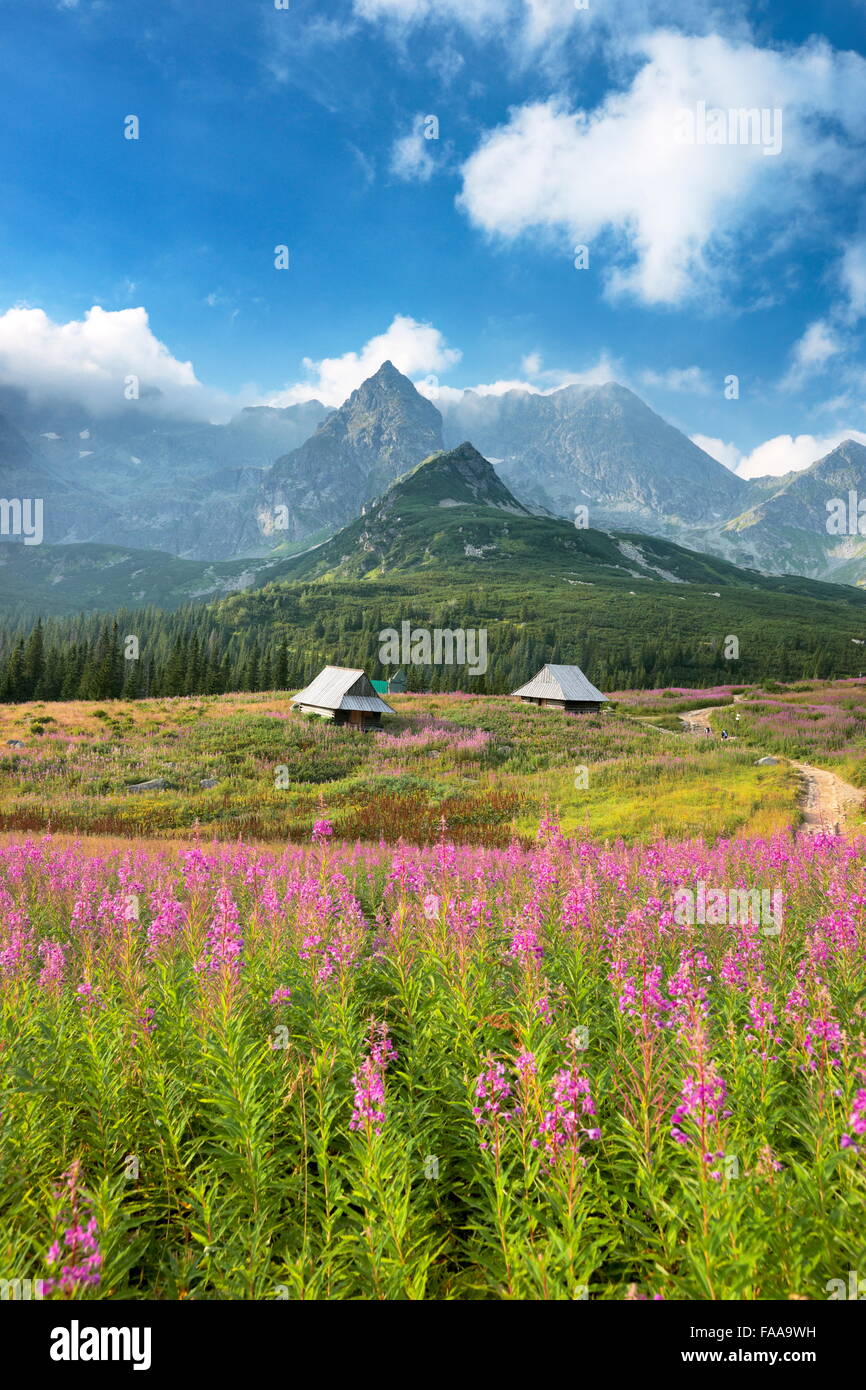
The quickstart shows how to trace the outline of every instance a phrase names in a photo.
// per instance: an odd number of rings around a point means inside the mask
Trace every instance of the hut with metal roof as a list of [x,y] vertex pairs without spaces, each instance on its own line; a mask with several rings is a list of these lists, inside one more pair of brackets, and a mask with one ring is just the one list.
[[293,707],[304,713],[314,713],[324,718],[330,718],[337,724],[349,724],[366,729],[379,724],[382,714],[393,714],[394,710],[378,695],[362,669],[326,666],[307,687],[292,698]]
[[590,682],[578,666],[545,664],[532,679],[512,693],[528,703],[558,708],[570,713],[598,711],[607,697]]

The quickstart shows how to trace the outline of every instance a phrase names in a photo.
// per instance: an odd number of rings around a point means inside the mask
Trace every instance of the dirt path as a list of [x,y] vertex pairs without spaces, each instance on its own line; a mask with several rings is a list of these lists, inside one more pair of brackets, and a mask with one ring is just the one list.
[[[791,766],[801,777],[803,784],[803,831],[808,834],[840,834],[844,832],[849,817],[862,805],[863,794],[830,770],[788,760]],[[699,710],[692,710],[679,715],[684,725],[684,731],[697,736],[704,735],[711,715],[733,709],[745,696],[735,695],[731,705],[719,705]]]
[[861,806],[863,794],[832,772],[809,765],[791,762],[791,766],[802,776],[804,783],[804,798],[803,807],[804,819],[803,830],[810,834],[840,834],[844,832],[849,817]]

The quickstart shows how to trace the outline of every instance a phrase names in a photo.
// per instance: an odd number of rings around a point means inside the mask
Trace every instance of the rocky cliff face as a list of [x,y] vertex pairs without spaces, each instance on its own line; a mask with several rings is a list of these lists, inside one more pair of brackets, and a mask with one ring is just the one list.
[[443,405],[445,442],[468,437],[495,466],[518,497],[539,503],[560,516],[573,517],[576,505],[587,506],[590,526],[628,525],[660,534],[674,534],[681,525],[723,523],[746,500],[747,485],[656,414],[629,390],[612,382],[598,387],[571,386],[545,396],[515,390],[498,397],[482,397],[467,391],[459,401]]
[[83,500],[73,507],[75,528],[51,539],[72,539],[158,550],[195,559],[220,559],[259,553],[273,544],[263,540],[256,519],[256,502],[263,475],[277,457],[304,441],[329,412],[319,401],[279,409],[251,406],[222,426],[154,416],[134,406],[114,416],[99,419],[67,403],[47,403],[37,407],[10,397],[9,402],[26,431],[31,451],[64,487],[69,497]]
[[[807,469],[775,479],[755,479],[751,485],[751,505],[730,520],[715,536],[694,538],[698,544],[708,545],[737,563],[750,565],[767,572],[797,574],[847,583],[866,582],[866,447],[849,439]],[[860,499],[864,503],[862,518],[857,514]]]
[[256,508],[261,532],[266,536],[279,506],[287,508],[287,529],[280,533],[289,540],[298,540],[324,528],[335,529],[359,514],[362,507],[378,496],[400,475],[443,446],[440,412],[388,361],[357,389],[339,409],[333,412],[303,445],[275,462],[263,481]]
[[94,524],[109,523],[116,517],[108,503],[90,490],[67,480],[49,465],[7,418],[0,414],[0,498],[6,504],[0,513],[0,543],[22,541],[26,530],[35,540],[36,522],[39,517],[38,533],[42,541],[54,542],[86,540]]

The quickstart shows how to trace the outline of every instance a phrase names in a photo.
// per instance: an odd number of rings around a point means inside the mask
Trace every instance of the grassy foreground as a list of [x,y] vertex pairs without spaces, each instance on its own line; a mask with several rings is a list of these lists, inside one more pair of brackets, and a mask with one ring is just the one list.
[[[863,877],[866,841],[775,838],[608,848],[565,838],[547,821],[533,850],[460,848],[445,841],[424,851],[338,845],[322,820],[314,844],[273,855],[241,845],[153,853],[125,845],[97,856],[46,840],[0,848],[1,1051],[0,1242],[8,1278],[41,1280],[48,1298],[819,1299],[866,1260],[866,1072]],[[672,912],[677,892],[703,884],[781,892],[777,916],[689,925]]]

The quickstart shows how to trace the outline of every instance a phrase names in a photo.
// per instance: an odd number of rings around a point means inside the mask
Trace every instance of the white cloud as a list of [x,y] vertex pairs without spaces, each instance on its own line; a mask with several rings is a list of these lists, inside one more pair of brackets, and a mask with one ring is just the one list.
[[606,6],[598,0],[585,0],[582,9],[575,0],[354,0],[354,13],[362,19],[383,24],[401,43],[412,28],[460,27],[473,38],[496,38],[508,47],[518,65],[525,66],[530,58],[548,67],[550,59],[563,53],[578,31],[585,50],[599,39],[611,37],[619,43],[626,34],[640,33],[660,23],[669,26],[682,24],[694,32],[705,32],[714,28],[738,31],[743,28],[744,0],[727,0],[723,6],[714,6],[705,0],[617,0],[616,6]]
[[502,21],[504,14],[503,0],[354,0],[354,11],[361,18],[388,22],[403,27],[436,20],[459,22],[465,29],[476,30],[482,29],[494,21]]
[[396,368],[410,377],[432,375],[447,371],[461,359],[460,350],[447,347],[442,333],[431,324],[420,322],[409,316],[396,315],[386,332],[371,338],[359,352],[350,351],[339,357],[318,360],[303,359],[303,365],[310,375],[307,382],[293,384],[268,397],[266,404],[283,406],[315,398],[327,405],[338,406],[366,379],[376,372],[385,360],[391,360]]
[[[603,352],[596,363],[582,371],[577,372],[564,369],[540,369],[540,361],[534,382],[519,378],[503,379],[462,388],[440,385],[431,387],[422,381],[415,381],[416,388],[423,394],[447,403],[461,400],[468,390],[481,397],[504,395],[511,390],[524,391],[534,394],[547,395],[571,385],[602,385],[613,380],[622,380],[624,374],[620,365]],[[535,354],[528,359],[524,358],[520,368],[528,375],[533,375],[526,364]]]
[[825,319],[818,319],[809,324],[802,336],[793,346],[791,364],[780,385],[785,389],[797,389],[808,378],[823,371],[830,359],[838,355],[843,349],[843,345],[835,331]]
[[701,449],[733,472],[736,472],[743,457],[738,447],[732,443],[727,443],[717,437],[710,437],[700,434],[694,434],[690,436],[692,442]]
[[537,376],[541,370],[542,364],[542,360],[541,355],[537,352],[533,352],[523,357],[521,361],[521,371],[528,376]]
[[825,456],[846,440],[852,439],[866,446],[866,433],[855,429],[843,429],[824,436],[802,434],[795,437],[788,434],[776,436],[759,445],[749,453],[742,454],[735,445],[699,435],[692,435],[692,441],[744,478],[775,476],[801,471]]
[[423,114],[415,115],[410,133],[397,139],[392,146],[390,165],[391,172],[403,181],[427,183],[435,171],[435,164],[430,151],[433,141],[425,137],[425,118]]
[[840,278],[846,301],[844,312],[849,321],[855,321],[866,314],[866,240],[860,239],[849,244],[842,258],[840,269]]
[[646,369],[639,374],[642,385],[671,391],[705,395],[709,394],[711,387],[704,371],[695,365],[685,368],[671,368],[661,372],[651,369]]
[[152,332],[146,309],[139,307],[110,311],[94,305],[81,319],[57,324],[40,308],[14,307],[0,315],[0,382],[25,390],[35,399],[60,397],[77,401],[99,415],[125,409],[125,379],[130,375],[139,379],[140,404],[159,413],[181,413],[206,418],[223,404],[225,399],[201,386],[191,363],[179,361]]
[[[531,232],[551,240],[565,256],[574,243],[595,243],[591,265],[600,266],[610,294],[628,293],[648,304],[675,304],[716,283],[726,270],[742,270],[747,235],[763,213],[778,220],[802,203],[815,178],[853,181],[858,163],[851,152],[866,136],[866,112],[860,95],[866,78],[866,60],[856,53],[837,53],[821,40],[781,52],[717,37],[690,37],[660,30],[632,43],[632,54],[645,59],[626,90],[613,92],[590,114],[574,111],[560,98],[514,108],[505,124],[489,132],[463,166],[463,187],[459,202],[473,224],[493,238],[512,240]],[[783,111],[781,153],[767,158],[762,144],[687,144],[677,138],[678,113],[697,110],[699,101],[724,111],[756,108]]]

